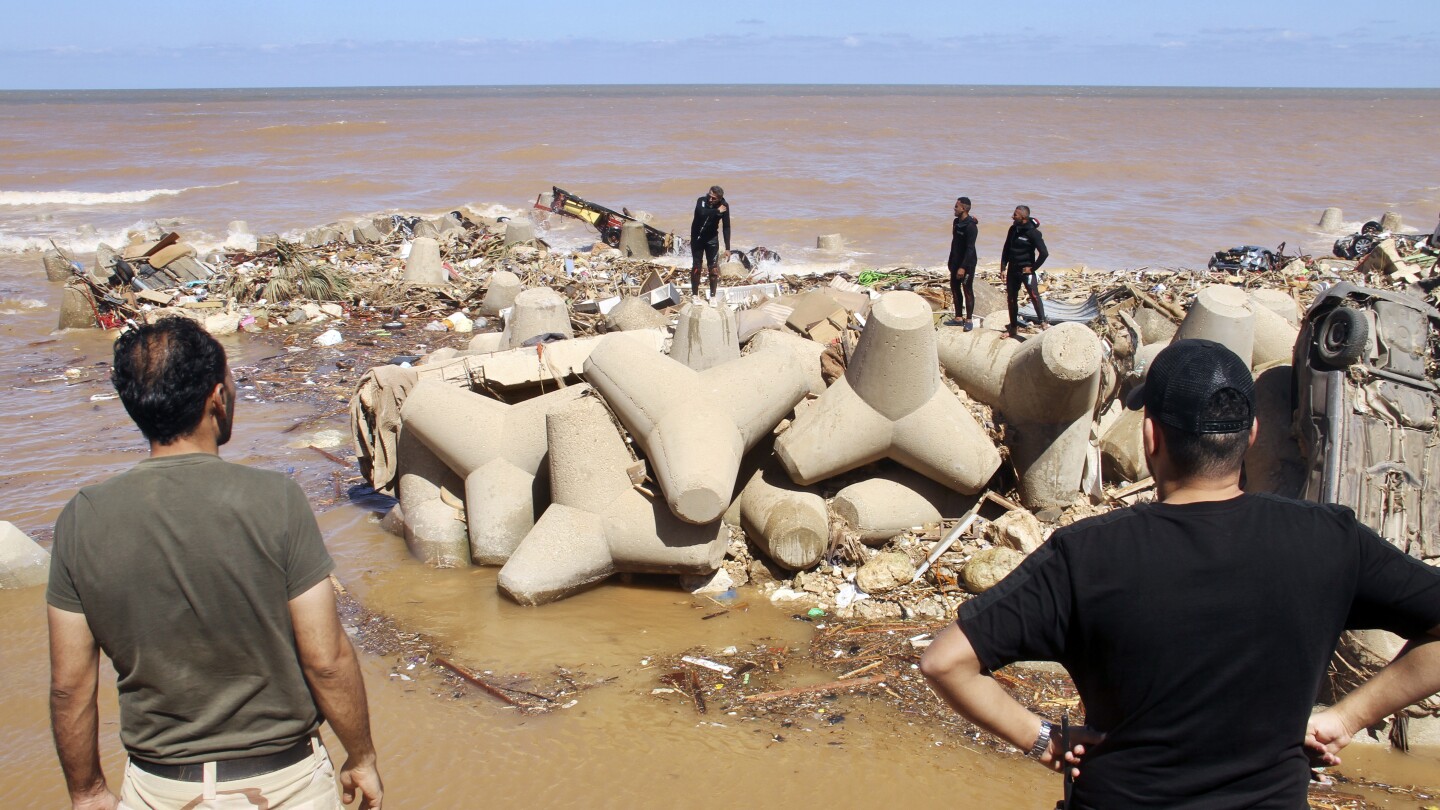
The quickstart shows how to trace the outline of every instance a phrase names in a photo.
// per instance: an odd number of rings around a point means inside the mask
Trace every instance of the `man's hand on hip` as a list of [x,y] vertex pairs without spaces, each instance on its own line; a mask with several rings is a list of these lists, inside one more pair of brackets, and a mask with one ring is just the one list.
[[1333,767],[1342,763],[1337,753],[1351,742],[1352,734],[1338,713],[1333,710],[1325,710],[1312,715],[1309,720],[1304,743],[1307,753],[1315,763]]
[[343,803],[349,805],[359,793],[361,800],[359,807],[363,810],[381,810],[381,803],[383,792],[383,785],[374,760],[358,763],[353,758],[346,760],[341,770],[340,777]]
[[1051,740],[1048,749],[1039,758],[1040,763],[1051,770],[1062,774],[1068,766],[1072,777],[1080,777],[1080,766],[1087,751],[1087,745],[1096,745],[1104,740],[1105,735],[1086,726],[1071,726],[1069,730],[1069,748],[1067,749],[1057,733]]

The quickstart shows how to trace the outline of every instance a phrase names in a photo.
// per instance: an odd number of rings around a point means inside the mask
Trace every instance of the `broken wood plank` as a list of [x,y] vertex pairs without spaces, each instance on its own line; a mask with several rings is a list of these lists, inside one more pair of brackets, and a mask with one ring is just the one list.
[[312,444],[307,446],[327,459],[339,465],[348,467],[351,463],[319,447]]
[[492,696],[509,705],[519,708],[530,708],[529,704],[518,701],[506,694],[499,688],[486,681],[477,674],[465,667],[440,657],[435,657],[434,662],[449,670],[468,682],[480,688]]
[[987,490],[982,498],[990,501],[1009,511],[1019,510],[1023,508],[1021,505],[1014,502],[1003,496]]
[[1131,484],[1115,492],[1108,497],[1112,500],[1118,501],[1124,498],[1144,491],[1154,486],[1155,482],[1152,476]]

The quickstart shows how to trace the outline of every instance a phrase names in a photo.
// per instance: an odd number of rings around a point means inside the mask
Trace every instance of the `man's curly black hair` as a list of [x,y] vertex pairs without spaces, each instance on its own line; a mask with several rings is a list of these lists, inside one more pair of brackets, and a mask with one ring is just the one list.
[[185,317],[171,317],[130,330],[115,341],[111,379],[128,413],[148,440],[167,446],[193,432],[201,422],[207,398],[217,385],[225,380],[227,366],[223,347],[196,322]]

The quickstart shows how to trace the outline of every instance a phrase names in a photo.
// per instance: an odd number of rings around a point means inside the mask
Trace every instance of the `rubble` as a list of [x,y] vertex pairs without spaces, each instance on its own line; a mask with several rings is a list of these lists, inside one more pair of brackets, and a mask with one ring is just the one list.
[[[1257,374],[1261,433],[1245,464],[1248,489],[1292,494],[1304,479],[1308,462],[1285,422],[1295,375],[1290,367],[1300,314],[1316,296],[1341,281],[1421,294],[1434,269],[1404,234],[1376,240],[1354,260],[1272,254],[1267,269],[1243,272],[1142,268],[1122,272],[1046,267],[1041,282],[1047,309],[1083,319],[1006,340],[1002,281],[994,267],[981,267],[975,284],[984,325],[969,333],[942,323],[954,310],[944,269],[878,268],[853,274],[785,275],[781,265],[757,282],[734,260],[712,302],[685,304],[686,268],[650,260],[673,250],[645,229],[649,254],[640,254],[636,225],[617,217],[616,244],[630,231],[629,256],[603,241],[589,250],[554,251],[530,220],[499,222],[464,213],[430,218],[394,215],[312,229],[304,238],[228,239],[224,251],[201,254],[152,231],[121,251],[98,250],[92,270],[59,253],[43,262],[63,283],[61,309],[76,328],[181,314],[223,331],[239,329],[291,350],[235,375],[257,398],[309,398],[326,417],[349,395],[356,449],[365,483],[400,500],[385,520],[416,557],[434,566],[502,565],[499,587],[522,605],[551,602],[622,572],[671,574],[691,592],[773,599],[810,620],[815,609],[831,623],[815,637],[818,650],[861,622],[907,623],[912,636],[952,619],[960,604],[998,579],[1060,525],[1155,496],[1141,445],[1141,413],[1116,406],[1176,334],[1205,336],[1244,348]],[[910,642],[867,630],[854,642],[880,658],[841,657],[843,675],[881,660],[877,668],[793,694],[757,669],[786,655],[757,649],[726,657],[707,651],[693,655],[738,669],[753,658],[747,706],[795,706],[850,690],[930,698],[922,683],[887,676]],[[697,671],[699,692],[686,675],[661,696],[693,702],[711,676]],[[331,347],[312,343],[331,329],[343,339]],[[433,283],[415,283],[410,271],[424,265]]]

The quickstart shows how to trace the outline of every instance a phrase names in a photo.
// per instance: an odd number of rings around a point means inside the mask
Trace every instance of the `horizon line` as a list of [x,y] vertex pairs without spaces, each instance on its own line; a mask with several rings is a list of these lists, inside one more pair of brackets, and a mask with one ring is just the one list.
[[548,88],[561,89],[644,88],[667,89],[698,88],[712,89],[733,88],[839,88],[974,89],[1086,89],[1127,90],[1257,90],[1278,91],[1287,90],[1310,91],[1440,91],[1440,87],[1412,86],[1228,85],[1170,84],[1141,85],[1121,84],[958,84],[949,83],[779,82],[675,83],[607,83],[426,84],[401,84],[226,86],[192,87],[102,87],[0,88],[0,93],[98,93],[121,92],[196,92],[298,90],[384,90],[535,89]]

